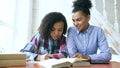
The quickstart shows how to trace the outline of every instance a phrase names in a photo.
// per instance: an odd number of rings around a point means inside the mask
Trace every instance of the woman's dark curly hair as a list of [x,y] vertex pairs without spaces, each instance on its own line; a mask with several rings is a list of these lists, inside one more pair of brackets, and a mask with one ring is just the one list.
[[42,37],[46,39],[48,39],[49,36],[50,38],[50,33],[53,27],[56,22],[63,22],[64,24],[63,34],[65,35],[67,30],[67,22],[65,17],[62,13],[58,12],[51,12],[49,13],[43,18],[39,27],[38,30],[41,36]]
[[78,11],[82,11],[85,15],[90,15],[90,10],[89,10],[92,6],[92,4],[90,0],[75,0],[73,3],[73,8],[72,12],[74,13]]

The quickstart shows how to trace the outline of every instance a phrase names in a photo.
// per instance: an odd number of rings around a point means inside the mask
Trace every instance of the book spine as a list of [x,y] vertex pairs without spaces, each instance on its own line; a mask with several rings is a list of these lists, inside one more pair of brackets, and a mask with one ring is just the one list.
[[17,60],[22,59],[20,60],[25,59],[26,59],[26,54],[0,54],[0,60],[10,60],[19,59]]

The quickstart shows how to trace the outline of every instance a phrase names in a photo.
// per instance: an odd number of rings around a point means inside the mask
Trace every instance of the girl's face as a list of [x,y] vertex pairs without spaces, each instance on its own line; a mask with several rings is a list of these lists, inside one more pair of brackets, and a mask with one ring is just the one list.
[[79,31],[83,31],[84,32],[88,27],[88,22],[90,18],[90,15],[86,15],[81,11],[77,11],[79,12],[75,12],[72,17],[73,23],[75,26]]
[[62,22],[56,22],[53,26],[52,30],[51,30],[50,34],[52,38],[52,39],[56,40],[61,37],[61,36],[63,33],[64,27],[64,23]]

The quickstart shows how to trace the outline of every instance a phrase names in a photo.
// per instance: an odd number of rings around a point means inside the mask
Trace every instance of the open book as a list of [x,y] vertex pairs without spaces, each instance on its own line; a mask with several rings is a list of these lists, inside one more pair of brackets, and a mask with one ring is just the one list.
[[46,68],[58,68],[65,67],[69,67],[74,66],[72,67],[77,66],[90,66],[90,64],[86,59],[76,58],[62,58],[60,59],[51,59],[40,61],[39,64]]

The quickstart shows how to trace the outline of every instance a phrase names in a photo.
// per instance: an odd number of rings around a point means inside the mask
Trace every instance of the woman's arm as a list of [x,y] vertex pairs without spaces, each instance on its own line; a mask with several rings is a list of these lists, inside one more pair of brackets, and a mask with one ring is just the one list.
[[101,30],[97,30],[99,31],[98,34],[98,48],[100,49],[100,53],[98,54],[89,55],[91,58],[91,63],[108,63],[109,62],[111,58],[111,54],[108,46],[107,40],[104,33],[102,29],[99,29]]

